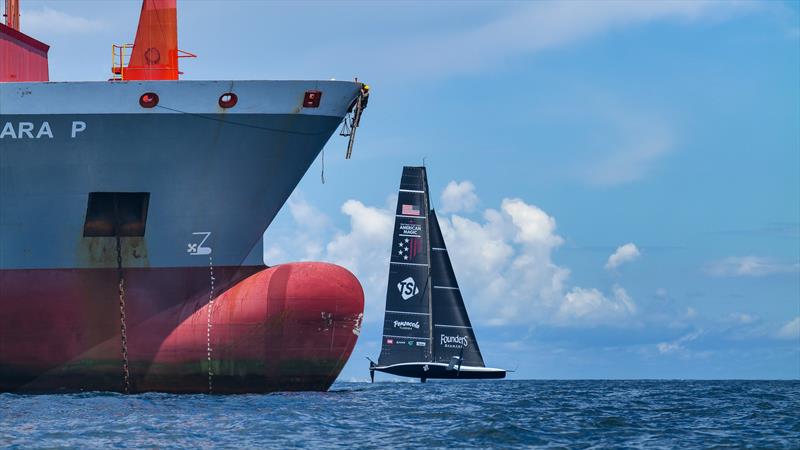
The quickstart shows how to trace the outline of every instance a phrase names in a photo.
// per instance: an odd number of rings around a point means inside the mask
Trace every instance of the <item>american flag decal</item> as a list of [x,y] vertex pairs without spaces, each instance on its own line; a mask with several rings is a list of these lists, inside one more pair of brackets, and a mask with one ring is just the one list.
[[419,216],[420,216],[420,209],[414,205],[402,204],[401,213],[402,215]]

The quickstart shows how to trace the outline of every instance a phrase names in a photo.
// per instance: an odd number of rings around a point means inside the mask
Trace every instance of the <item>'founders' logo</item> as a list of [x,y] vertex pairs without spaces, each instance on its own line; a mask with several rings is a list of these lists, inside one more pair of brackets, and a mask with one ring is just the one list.
[[440,344],[447,348],[464,348],[469,346],[469,340],[467,336],[460,336],[462,335],[454,336],[449,336],[441,333],[440,338]]
[[407,300],[413,297],[419,293],[419,290],[414,279],[411,276],[397,283],[397,287],[403,299]]

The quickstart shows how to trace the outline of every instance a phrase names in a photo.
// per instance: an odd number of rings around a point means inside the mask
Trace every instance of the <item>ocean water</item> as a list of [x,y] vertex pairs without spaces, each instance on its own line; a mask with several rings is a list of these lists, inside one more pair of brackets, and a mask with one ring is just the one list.
[[24,395],[0,394],[0,447],[23,448],[415,448],[691,448],[800,448],[800,381],[430,381],[426,383],[337,383],[328,393],[292,393],[228,396],[146,394],[130,396],[102,393],[63,395]]

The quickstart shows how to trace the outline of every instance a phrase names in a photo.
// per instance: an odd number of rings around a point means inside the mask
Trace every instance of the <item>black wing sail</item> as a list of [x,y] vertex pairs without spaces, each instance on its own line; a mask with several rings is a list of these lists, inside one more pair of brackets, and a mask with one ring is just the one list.
[[383,336],[379,365],[384,366],[408,362],[431,362],[431,332],[430,309],[431,299],[427,216],[429,208],[427,181],[424,167],[404,167],[399,190],[390,263]]
[[463,366],[485,367],[485,365],[464,304],[435,212],[431,211],[429,215],[430,231],[432,295],[433,339],[433,347],[436,362],[449,363],[453,356],[461,356]]

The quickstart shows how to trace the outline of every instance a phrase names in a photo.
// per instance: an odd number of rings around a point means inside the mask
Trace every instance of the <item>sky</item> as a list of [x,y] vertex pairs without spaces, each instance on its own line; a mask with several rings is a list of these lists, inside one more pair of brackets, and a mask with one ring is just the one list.
[[[509,377],[538,379],[583,378],[800,378],[800,5],[796,2],[672,1],[468,2],[203,1],[179,0],[179,44],[200,57],[182,62],[185,79],[354,79],[368,82],[373,89],[351,160],[344,160],[346,140],[335,135],[324,149],[324,181],[321,155],[265,234],[265,261],[270,265],[297,260],[332,261],[356,273],[365,290],[365,318],[361,335],[340,380],[367,379],[367,357],[378,358],[396,194],[403,165],[427,165],[433,205],[437,209],[454,266],[487,366],[516,369]],[[22,0],[22,30],[50,44],[50,74],[53,81],[107,80],[111,43],[133,42],[140,1],[46,1]]]

